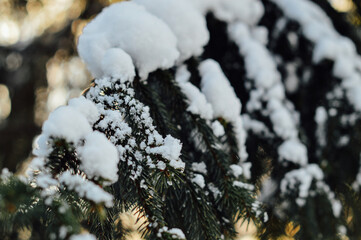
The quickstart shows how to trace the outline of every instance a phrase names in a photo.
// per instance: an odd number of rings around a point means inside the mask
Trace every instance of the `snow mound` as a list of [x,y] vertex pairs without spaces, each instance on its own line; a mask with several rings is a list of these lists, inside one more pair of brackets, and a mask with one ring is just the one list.
[[[116,147],[107,139],[105,135],[99,132],[92,132],[85,137],[85,142],[84,146],[78,148],[78,152],[81,159],[81,163],[80,168],[87,174],[88,178],[96,178],[100,177],[112,183],[116,182],[118,179],[117,171],[118,171],[117,165],[119,161],[118,153]],[[104,185],[108,185],[107,181]]]
[[68,105],[77,110],[77,111],[85,116],[89,123],[90,124],[92,125],[99,119],[100,115],[96,106],[93,102],[87,99],[83,96],[79,96],[81,97],[71,99],[68,104]]
[[186,65],[181,65],[177,70],[175,79],[180,87],[182,92],[186,95],[188,102],[189,105],[187,109],[190,112],[194,114],[198,114],[203,118],[209,120],[211,120],[213,116],[213,112],[212,105],[208,103],[206,98],[204,94],[195,86],[191,83],[189,81],[191,74],[187,69]]
[[174,0],[134,0],[134,2],[144,6],[151,13],[158,17],[166,23],[174,33],[177,38],[177,46],[180,53],[180,62],[187,59],[192,56],[199,56],[203,51],[203,47],[209,42],[209,34],[204,16],[199,13],[191,4],[186,1]]
[[249,25],[256,25],[263,15],[264,13],[264,7],[262,3],[258,0],[218,0],[218,2],[215,6],[214,10],[215,14],[218,18],[228,22],[241,21]]
[[239,152],[239,156],[243,161],[247,159],[248,155],[246,151],[245,145],[246,137],[246,132],[243,127],[243,124],[241,116],[241,110],[242,106],[240,101],[237,97],[232,86],[227,78],[224,74],[219,64],[215,61],[211,59],[207,59],[201,63],[199,67],[199,71],[201,76],[201,90],[206,97],[207,101],[212,105],[214,114],[214,118],[221,117],[233,124],[234,130],[238,143]]
[[105,53],[101,62],[101,67],[103,71],[104,76],[114,77],[115,78],[119,79],[123,82],[127,80],[132,80],[135,76],[135,68],[133,64],[133,62],[130,56],[120,48],[109,48]]
[[[146,78],[150,72],[160,69],[167,69],[174,65],[180,54],[177,48],[177,40],[175,35],[163,21],[146,11],[145,8],[133,2],[124,2],[113,4],[106,8],[85,27],[83,33],[79,38],[78,51],[81,57],[94,77],[99,78],[107,74],[127,74],[131,76],[131,66],[128,59],[124,53],[112,48],[119,48],[131,56],[141,78]],[[109,63],[109,57],[115,62]],[[117,68],[126,70],[118,72]]]
[[241,112],[241,104],[228,80],[224,74],[219,64],[215,60],[209,59],[202,62],[199,68],[202,79],[201,80],[201,89],[209,103],[213,106],[214,116],[215,118],[222,117],[229,121],[233,121],[239,117]]
[[96,203],[104,203],[106,207],[112,207],[113,205],[113,196],[109,193],[105,191],[99,186],[94,183],[83,178],[82,176],[78,175],[72,175],[69,171],[65,171],[67,172],[62,173],[59,178],[59,182],[65,185],[69,190],[73,190],[78,193],[80,197],[84,197]]
[[307,149],[305,145],[301,143],[298,139],[292,139],[286,141],[282,143],[278,149],[278,151],[279,157],[281,161],[285,159],[286,159],[302,166],[306,165],[308,161],[307,153]]
[[50,114],[48,120],[44,124],[42,128],[43,133],[42,134],[46,136],[50,136],[64,139],[70,142],[76,143],[83,137],[89,133],[93,131],[90,125],[84,115],[83,115],[73,107],[65,106],[58,108]]

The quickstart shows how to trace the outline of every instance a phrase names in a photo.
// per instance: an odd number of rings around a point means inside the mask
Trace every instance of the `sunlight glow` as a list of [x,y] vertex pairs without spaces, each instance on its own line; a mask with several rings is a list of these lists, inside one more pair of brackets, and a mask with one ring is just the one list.
[[11,111],[11,100],[9,95],[9,91],[7,87],[5,85],[1,84],[0,85],[0,122],[8,117]]
[[54,32],[61,30],[70,19],[76,19],[83,11],[86,5],[86,0],[28,0],[25,9],[21,9],[13,7],[14,3],[10,0],[0,0],[0,46],[10,46],[16,44],[20,46],[27,46],[35,38],[47,31]]
[[350,0],[330,0],[331,5],[338,11],[342,12],[346,12],[351,11],[354,6],[353,2]]

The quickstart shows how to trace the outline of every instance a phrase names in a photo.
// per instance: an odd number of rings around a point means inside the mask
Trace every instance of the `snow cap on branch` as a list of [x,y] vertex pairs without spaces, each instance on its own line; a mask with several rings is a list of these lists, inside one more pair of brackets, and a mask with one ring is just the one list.
[[204,16],[199,13],[189,2],[177,0],[134,0],[134,2],[144,6],[151,13],[163,20],[171,29],[177,38],[177,46],[180,53],[179,63],[180,62],[187,59],[192,56],[199,56],[203,51],[203,47],[209,42],[209,34]]
[[228,23],[237,21],[241,21],[249,25],[253,25],[257,24],[259,20],[260,20],[264,13],[264,7],[260,0],[255,0],[188,0],[199,11],[204,15],[208,12],[211,11],[215,14],[218,19],[228,22]]
[[121,82],[126,82],[124,81],[130,80],[131,81],[135,76],[135,66],[134,68],[133,62],[130,56],[120,48],[111,48],[107,50],[106,51],[101,62],[101,67],[105,76],[108,77],[113,77],[121,80]]
[[87,233],[83,234],[79,234],[73,235],[70,237],[70,240],[96,240],[96,237],[94,235]]
[[70,106],[75,109],[79,112],[85,116],[89,123],[90,124],[92,125],[99,119],[100,115],[96,106],[93,102],[87,99],[83,96],[79,96],[81,97],[71,99],[68,104]]
[[303,144],[297,139],[291,139],[283,142],[278,149],[278,151],[279,157],[281,161],[286,161],[284,160],[290,161],[301,166],[305,166],[308,163],[307,150],[306,146]]
[[237,139],[239,152],[239,156],[243,161],[247,159],[248,155],[246,151],[245,145],[246,137],[246,132],[243,127],[243,124],[241,116],[241,110],[242,106],[240,101],[237,97],[232,86],[227,78],[224,74],[219,64],[215,61],[211,59],[207,59],[200,64],[199,69],[201,77],[201,89],[207,100],[213,107],[214,117],[215,118],[221,117],[233,124],[235,134]]
[[90,125],[84,115],[72,107],[67,106],[63,106],[58,108],[50,114],[48,120],[44,124],[42,130],[44,135],[58,138],[62,138],[70,142],[76,143],[83,137],[89,133],[93,131]]
[[181,65],[177,70],[175,78],[182,92],[186,95],[189,106],[188,105],[187,111],[191,112],[191,113],[200,115],[203,119],[211,120],[213,116],[213,112],[212,105],[208,103],[206,98],[204,94],[195,86],[191,83],[189,81],[191,74],[187,69],[186,65]]
[[[103,133],[97,132],[96,131],[89,134],[85,137],[85,142],[84,146],[78,148],[78,152],[81,160],[80,168],[86,173],[88,178],[96,178],[100,177],[112,183],[116,182],[118,178],[117,172],[118,170],[117,165],[119,161],[118,153],[116,148],[106,137]],[[104,185],[108,185],[107,181]]]
[[202,91],[205,95],[208,101],[213,107],[214,113],[214,117],[221,117],[229,121],[233,121],[240,116],[241,110],[241,104],[228,80],[224,74],[219,64],[215,60],[209,59],[202,62],[199,68],[202,79],[201,82],[201,87]]
[[[160,69],[166,69],[172,67],[180,55],[177,49],[177,40],[175,35],[163,21],[146,11],[144,7],[132,2],[124,2],[113,4],[106,8],[84,28],[83,34],[79,38],[78,50],[81,57],[86,63],[88,68],[95,78],[99,78],[105,75],[111,75],[127,74],[131,77],[132,69],[128,57],[122,51],[130,55],[138,71],[141,78],[146,78],[150,72]],[[104,59],[108,57],[115,61],[109,66],[109,60]],[[121,51],[113,49],[118,47]],[[118,68],[124,70],[119,72]]]
[[300,23],[303,32],[307,39],[314,43],[315,47],[313,54],[313,62],[317,64],[318,63],[325,59],[332,60],[335,62],[333,68],[333,74],[335,77],[342,78],[343,83],[342,84],[347,92],[347,96],[349,101],[357,111],[361,111],[360,97],[361,85],[360,69],[357,64],[360,60],[356,50],[355,44],[349,39],[339,34],[334,28],[331,20],[323,10],[316,4],[310,1],[302,0],[271,0],[275,3],[282,9],[287,17]]
[[92,182],[86,179],[79,175],[75,175],[71,174],[68,170],[59,176],[59,182],[64,185],[70,190],[72,190],[76,192],[80,197],[85,197],[85,198],[98,204],[100,203],[104,203],[106,207],[112,207],[113,205],[113,196],[109,193],[104,190],[99,186]]
[[177,139],[176,139],[169,135],[167,135],[166,138],[162,139],[162,145],[155,147],[149,149],[149,152],[153,154],[159,154],[163,156],[164,158],[170,160],[169,165],[175,168],[176,169],[184,169],[185,165],[186,164],[182,161],[180,159],[181,152],[182,146],[181,142]]
[[218,0],[217,4],[213,10],[217,17],[218,18],[228,22],[241,21],[249,25],[256,25],[263,15],[264,13],[264,7],[262,3],[258,0]]

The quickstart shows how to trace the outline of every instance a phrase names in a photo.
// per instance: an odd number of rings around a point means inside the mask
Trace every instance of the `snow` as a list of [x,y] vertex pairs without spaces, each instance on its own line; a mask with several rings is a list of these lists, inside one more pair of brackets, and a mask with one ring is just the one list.
[[271,201],[278,188],[278,183],[274,180],[271,178],[267,178],[262,184],[262,186],[260,194],[258,196],[258,201],[265,203],[267,203]]
[[213,9],[215,9],[219,0],[186,0],[195,7],[201,14],[205,15],[210,11]]
[[164,161],[159,161],[157,164],[157,168],[162,171],[166,169],[166,163],[162,162]]
[[145,6],[146,10],[164,21],[171,29],[177,38],[177,47],[180,53],[180,57],[178,61],[181,62],[193,56],[199,56],[203,51],[203,47],[209,42],[209,34],[204,16],[196,10],[192,4],[186,1],[172,0],[132,0],[136,3]]
[[357,111],[361,112],[361,78],[359,77],[358,76],[357,81],[352,81],[352,85],[351,83],[350,85],[351,81],[348,79],[346,79],[346,81],[350,81],[349,83],[345,83],[345,84],[347,87],[347,96],[351,104],[353,104],[353,105]]
[[190,74],[185,65],[182,65],[182,66],[178,68],[176,74],[176,78],[175,78],[182,92],[186,95],[187,99],[188,106],[187,111],[197,115],[200,115],[200,117],[207,120],[211,120],[213,116],[213,112],[212,105],[208,103],[206,98],[204,94],[196,87],[191,83],[189,81]]
[[44,136],[48,136],[56,138],[61,138],[66,140],[70,142],[76,143],[88,133],[92,132],[91,126],[89,124],[88,120],[79,111],[72,107],[67,106],[63,106],[58,108],[50,114],[48,120],[44,124],[42,128],[43,134]]
[[96,237],[94,235],[87,233],[85,234],[80,234],[72,235],[69,240],[96,240]]
[[313,53],[313,62],[317,64],[318,63],[325,59],[333,60],[335,62],[333,68],[333,75],[342,79],[342,84],[347,92],[347,96],[349,101],[357,111],[361,112],[361,81],[360,72],[358,71],[359,59],[354,43],[349,39],[340,35],[334,28],[330,19],[317,4],[307,0],[271,0],[275,3],[282,9],[287,17],[300,23],[304,34],[308,39],[314,43],[315,47]]
[[246,179],[251,179],[251,171],[252,163],[250,162],[243,162],[242,161],[241,166],[243,170],[243,174]]
[[243,168],[240,166],[235,164],[231,164],[233,165],[230,165],[230,168],[233,175],[237,178],[243,174]]
[[159,147],[150,148],[149,152],[153,154],[159,154],[163,156],[164,158],[170,160],[169,165],[175,168],[176,169],[184,169],[185,165],[186,164],[182,161],[180,159],[181,152],[182,146],[181,142],[177,139],[176,139],[169,135],[167,135],[165,139],[163,141],[162,145],[158,146]]
[[224,135],[225,133],[224,127],[222,125],[217,119],[216,121],[212,122],[211,126],[214,134],[216,137],[220,137]]
[[167,232],[173,235],[173,238],[186,239],[184,234],[182,230],[178,228],[170,228],[172,229],[168,229]]
[[315,164],[311,164],[303,168],[302,168],[288,172],[285,176],[281,183],[281,191],[283,192],[287,192],[287,188],[291,189],[291,190],[295,188],[296,184],[300,184],[299,189],[299,197],[305,199],[308,197],[311,186],[313,179],[318,180],[322,180],[323,178],[323,173],[321,169]]
[[297,185],[299,185],[298,190],[298,197],[295,202],[301,207],[306,203],[306,199],[311,195],[311,184],[314,182],[316,185],[317,190],[322,192],[326,194],[332,206],[333,212],[335,217],[339,217],[342,208],[341,204],[339,200],[335,199],[335,194],[330,190],[329,186],[322,181],[324,176],[322,171],[317,164],[311,164],[299,169],[293,170],[287,173],[284,178],[281,182],[281,192],[284,194],[289,191],[291,191],[295,189]]
[[241,21],[250,25],[256,25],[263,15],[264,13],[264,8],[262,3],[258,0],[218,0],[213,6],[212,8],[217,18],[228,22]]
[[279,160],[282,161],[286,160],[302,166],[306,165],[308,161],[307,154],[307,149],[305,145],[300,142],[296,139],[291,139],[282,143],[278,148]]
[[73,175],[68,171],[66,171],[59,176],[59,181],[60,183],[65,185],[69,190],[74,190],[81,198],[85,198],[98,204],[103,203],[104,203],[106,207],[112,207],[113,205],[113,196],[109,193],[105,191],[99,186],[94,183],[83,178],[82,176],[78,175]]
[[213,107],[214,113],[214,118],[221,117],[229,121],[233,121],[240,116],[241,108],[241,104],[228,80],[222,71],[218,63],[213,60],[209,59],[202,62],[199,68],[202,79],[201,82],[201,90]]
[[49,138],[50,137],[44,134],[42,134],[37,137],[36,137],[33,150],[33,154],[38,157],[40,157],[37,159],[41,159],[46,157],[50,154],[52,150],[52,146],[50,146],[49,142],[48,144]]
[[338,226],[338,229],[337,229],[340,234],[345,236],[347,233],[347,228],[343,225]]
[[71,107],[75,109],[80,113],[84,115],[84,116],[88,121],[90,125],[92,125],[99,119],[100,115],[95,104],[91,101],[82,96],[76,98],[70,99],[68,105]]
[[293,93],[296,91],[297,91],[299,84],[299,80],[296,71],[297,71],[297,67],[296,64],[292,63],[287,63],[286,66],[287,76],[285,82],[285,86],[288,93]]
[[[163,21],[146,11],[145,8],[133,2],[122,2],[113,4],[105,9],[99,14],[84,28],[83,33],[79,38],[78,49],[79,54],[94,77],[97,78],[104,76],[104,70],[109,70],[108,66],[104,69],[102,63],[110,63],[105,59],[105,54],[111,55],[113,59],[124,60],[118,64],[119,69],[126,69],[126,71],[118,70],[122,73],[130,73],[129,64],[129,59],[125,61],[128,67],[123,67],[123,61],[127,58],[125,54],[118,55],[120,51],[111,50],[107,53],[108,49],[118,48],[130,55],[138,71],[141,78],[146,79],[149,73],[158,69],[166,69],[172,67],[181,54],[177,49],[177,40],[175,35]],[[115,62],[113,62],[110,68],[112,74],[116,69]],[[119,74],[119,72],[114,73]]]
[[50,175],[43,173],[42,173],[37,176],[36,183],[38,187],[45,189],[49,188],[51,186],[56,186],[58,183],[58,181],[50,176]]
[[250,184],[245,183],[238,181],[234,181],[233,184],[233,186],[240,187],[238,188],[243,188],[247,190],[252,191],[254,190],[254,186]]
[[203,189],[205,186],[205,182],[204,177],[200,174],[194,174],[194,177],[192,178],[192,182],[196,184],[201,188]]
[[333,69],[333,75],[340,78],[347,78],[352,76],[354,68],[354,64],[352,60],[352,59],[340,57],[336,59]]
[[162,233],[165,232],[172,235],[172,238],[176,239],[180,239],[184,240],[186,239],[184,234],[182,230],[178,228],[173,228],[169,229],[167,226],[163,226],[165,227],[160,228],[158,234],[156,235],[160,238],[162,237]]
[[247,132],[251,131],[257,134],[261,134],[267,136],[267,137],[271,137],[272,135],[266,125],[262,122],[255,119],[251,119],[251,117],[247,114],[243,114],[242,117],[244,125],[244,127],[247,131]]
[[1,171],[0,175],[0,179],[2,183],[4,183],[8,182],[10,178],[13,174],[10,172],[8,168],[3,168]]
[[[265,45],[267,41],[257,41],[252,34],[252,28],[242,22],[234,22],[228,26],[228,32],[231,39],[238,45],[240,53],[245,59],[245,65],[247,77],[253,82],[254,87],[250,92],[250,99],[246,106],[249,114],[259,110],[264,117],[269,117],[271,121],[274,133],[285,141],[279,148],[280,160],[291,161],[303,165],[307,163],[307,149],[298,139],[298,114],[295,110],[291,102],[287,101],[283,84],[281,80],[281,76],[277,69],[277,64],[273,57]],[[273,137],[268,132],[267,127],[248,116],[244,118],[246,128],[251,129],[256,133],[262,134],[266,133],[267,137]],[[262,109],[263,103],[266,103],[266,109]]]
[[[356,55],[356,49],[353,43],[348,39],[344,37],[339,36],[336,38],[323,38],[317,39],[317,43],[314,50],[313,60],[316,64],[325,59],[335,60],[335,65],[333,71],[336,77],[344,78],[348,77],[353,73],[355,65],[353,61],[355,61]],[[342,69],[343,66],[346,69]]]
[[207,174],[207,168],[204,162],[199,162],[201,163],[192,163],[192,167],[191,167],[193,171],[198,172],[205,174]]
[[335,199],[334,199],[332,200],[331,201],[331,202],[333,213],[335,217],[340,217],[341,212],[342,210],[342,206],[341,202]]
[[228,31],[231,38],[239,47],[240,52],[245,58],[245,65],[247,72],[247,77],[253,81],[256,88],[250,92],[250,100],[247,104],[247,110],[251,112],[261,109],[261,102],[265,100],[268,101],[267,107],[273,126],[273,130],[280,136],[285,139],[297,136],[297,130],[295,121],[292,116],[291,112],[287,108],[284,102],[285,98],[285,90],[281,81],[281,76],[277,69],[277,66],[272,56],[265,46],[260,42],[254,40],[251,34],[249,27],[245,24],[241,22],[230,24]]
[[246,160],[248,156],[245,146],[246,137],[246,133],[243,127],[241,115],[241,108],[242,106],[240,101],[237,97],[232,86],[230,85],[229,81],[224,74],[219,64],[215,61],[211,59],[208,59],[200,63],[199,70],[201,77],[201,89],[202,93],[206,96],[207,101],[212,105],[215,119],[220,117],[233,124],[235,134],[238,142],[239,154],[242,161]]
[[321,106],[316,109],[315,117],[315,121],[317,125],[316,134],[318,141],[318,142],[322,147],[326,146],[327,142],[326,137],[326,122],[328,118],[326,109],[323,107]]
[[263,222],[266,223],[267,221],[268,223],[269,217],[267,213],[266,211],[264,214]]
[[80,169],[86,173],[88,178],[93,179],[91,178],[97,179],[100,177],[106,181],[102,184],[107,185],[116,182],[118,179],[118,169],[117,165],[119,161],[118,153],[116,147],[108,140],[104,134],[96,131],[86,135],[85,140],[84,146],[78,147],[77,151],[81,160]]
[[270,118],[273,124],[273,128],[277,135],[278,135],[284,139],[293,138],[297,137],[297,133],[298,134],[295,122],[291,114],[280,101],[276,100],[272,101],[268,101],[268,107],[271,111]]
[[213,195],[213,196],[216,200],[218,197],[222,195],[220,191],[213,183],[209,183],[208,186],[209,189]]
[[248,26],[242,22],[237,22],[229,25],[228,30],[231,39],[238,45],[240,49],[240,53],[245,56],[245,64],[247,71],[247,77],[255,80],[257,88],[263,88],[267,89],[271,87],[275,82],[279,82],[281,78],[280,74],[278,73],[276,64],[272,57],[266,48],[259,42],[254,39],[251,34],[250,30]]
[[284,98],[285,100],[285,90],[284,85],[280,83],[277,83],[271,87],[268,91],[267,94],[267,98],[270,99],[276,99],[282,101]]
[[262,26],[259,26],[251,29],[251,34],[253,38],[263,45],[266,45],[268,42],[268,30],[267,28]]
[[327,112],[325,108],[323,107],[319,107],[316,109],[315,120],[317,124],[324,124],[327,120]]
[[100,64],[101,64],[101,68],[103,72],[103,76],[107,76],[112,77],[119,79],[124,82],[129,80],[130,81],[134,80],[135,74],[135,68],[133,64],[133,62],[130,56],[120,48],[111,48],[107,50],[106,50]]
[[64,239],[66,236],[68,232],[68,228],[65,226],[60,226],[59,231],[59,237],[60,239]]
[[[118,80],[109,85],[109,77],[100,78],[95,80],[95,86],[89,89],[87,93],[87,97],[97,103],[98,110],[105,117],[95,125],[94,128],[105,132],[109,127],[115,131],[109,137],[111,142],[115,145],[118,151],[120,160],[126,163],[133,169],[130,173],[130,177],[133,181],[141,176],[143,168],[138,164],[145,161],[150,169],[157,168],[162,171],[168,166],[184,171],[185,164],[180,158],[182,146],[181,142],[169,135],[164,138],[157,132],[156,128],[153,124],[153,120],[150,115],[150,108],[135,98],[135,92],[131,85],[124,83]],[[131,120],[138,129],[143,129],[141,139],[137,139],[133,131],[137,132],[137,129],[132,129],[124,120],[123,113],[128,115],[127,117]],[[101,93],[107,88],[117,89],[113,94],[105,95]],[[130,155],[134,156],[134,160],[128,157]],[[111,109],[105,109],[107,105]],[[154,154],[159,156],[152,157]]]

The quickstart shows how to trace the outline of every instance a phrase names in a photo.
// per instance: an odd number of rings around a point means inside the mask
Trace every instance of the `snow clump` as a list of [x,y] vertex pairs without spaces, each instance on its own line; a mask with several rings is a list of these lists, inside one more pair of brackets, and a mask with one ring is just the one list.
[[136,3],[145,6],[146,10],[164,21],[171,29],[177,38],[177,47],[180,53],[180,57],[177,61],[181,62],[193,56],[199,56],[203,51],[203,47],[209,42],[209,33],[207,29],[205,18],[187,1],[173,0],[132,0]]
[[57,138],[61,138],[66,140],[70,142],[76,143],[83,137],[89,133],[93,131],[85,116],[75,109],[67,106],[63,106],[58,108],[50,114],[48,120],[44,124],[42,128],[43,135],[50,136]]
[[207,101],[212,105],[214,114],[214,118],[220,117],[224,119],[233,124],[234,131],[238,142],[239,156],[242,161],[246,160],[248,156],[245,145],[246,137],[246,132],[243,127],[243,124],[241,116],[241,110],[242,106],[240,101],[237,97],[234,91],[227,78],[224,74],[219,64],[215,61],[211,59],[207,59],[200,64],[199,69],[201,77],[201,89],[202,93],[206,96]]
[[112,207],[113,205],[113,195],[112,195],[104,190],[99,186],[92,182],[86,179],[79,175],[72,175],[69,171],[65,171],[67,172],[62,173],[59,178],[59,182],[66,186],[69,190],[73,190],[81,197],[83,197],[96,203],[104,203],[106,207]]
[[97,179],[99,177],[107,181],[102,183],[105,185],[108,185],[117,181],[118,179],[117,169],[117,165],[119,161],[118,153],[116,147],[107,139],[105,135],[99,132],[95,131],[85,136],[85,145],[78,148],[78,152],[81,162],[80,168],[86,173],[88,178],[93,178]]
[[[144,7],[133,2],[124,2],[113,4],[106,8],[87,25],[79,39],[78,50],[79,54],[94,77],[99,78],[108,75],[125,75],[132,76],[133,72],[133,68],[129,61],[128,54],[132,58],[141,78],[146,79],[149,73],[159,68],[164,70],[173,66],[180,55],[177,49],[177,40],[175,35],[163,21],[146,11]],[[110,64],[107,57],[115,61]]]

